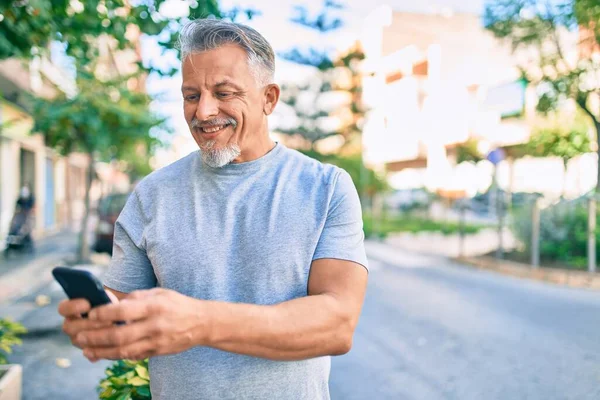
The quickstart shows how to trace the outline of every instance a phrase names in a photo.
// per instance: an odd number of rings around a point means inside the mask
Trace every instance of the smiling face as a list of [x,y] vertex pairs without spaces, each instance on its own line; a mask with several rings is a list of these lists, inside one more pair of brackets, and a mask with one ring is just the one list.
[[185,60],[182,66],[183,83],[182,90],[184,101],[184,115],[194,139],[202,151],[204,161],[217,168],[231,162],[243,162],[261,157],[273,147],[268,135],[267,116],[273,111],[279,96],[279,88],[274,83],[260,88],[249,65],[246,51],[235,45],[226,45],[215,49],[190,55]]

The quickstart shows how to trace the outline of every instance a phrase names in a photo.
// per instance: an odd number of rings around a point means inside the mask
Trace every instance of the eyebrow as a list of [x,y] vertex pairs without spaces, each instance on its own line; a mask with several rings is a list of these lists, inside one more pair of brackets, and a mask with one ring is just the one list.
[[[231,81],[227,80],[224,80],[219,82],[214,85],[214,88],[221,88],[225,86],[229,86],[239,91],[240,91],[244,90],[242,88]],[[182,86],[182,89],[181,87],[182,92],[189,91],[194,91],[194,92],[198,91],[197,87],[193,86]]]
[[230,86],[235,89],[238,90],[242,91],[242,88],[234,83],[228,80],[224,80],[220,82],[219,82],[214,85],[214,87],[219,88],[225,86]]

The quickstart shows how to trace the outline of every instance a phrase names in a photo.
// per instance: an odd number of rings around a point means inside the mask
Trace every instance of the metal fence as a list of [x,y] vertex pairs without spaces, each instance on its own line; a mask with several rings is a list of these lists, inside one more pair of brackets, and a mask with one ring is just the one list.
[[552,201],[541,198],[512,212],[512,229],[522,244],[521,251],[527,254],[532,267],[536,268],[543,264],[549,266],[556,266],[586,270],[596,272],[596,261],[599,241],[597,226],[597,197],[591,195],[575,199],[569,200],[560,199]]
[[[597,228],[596,197],[587,196],[571,200],[558,199],[550,200],[538,194],[522,193],[508,194],[497,190],[469,199],[454,200],[426,192],[411,195],[401,194],[406,198],[375,196],[366,211],[365,230],[371,237],[393,236],[393,228],[415,233],[430,231],[443,232],[452,248],[446,255],[457,256],[488,254],[529,264],[534,268],[545,266],[596,271],[596,260],[600,238]],[[408,247],[417,243],[417,234],[413,238],[405,239],[402,243]],[[484,246],[481,242],[490,240],[494,243]]]

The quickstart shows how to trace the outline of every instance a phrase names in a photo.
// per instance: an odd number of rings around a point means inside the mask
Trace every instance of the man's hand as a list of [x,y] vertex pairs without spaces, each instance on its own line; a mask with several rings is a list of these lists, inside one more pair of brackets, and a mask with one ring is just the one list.
[[[65,319],[63,323],[63,330],[70,338],[73,344],[79,347],[75,339],[81,332],[94,330],[111,326],[111,322],[92,321],[87,318],[83,318],[82,315],[88,313],[91,309],[90,303],[84,299],[74,299],[72,300],[63,300],[58,307],[58,311]],[[109,291],[106,292],[113,303],[118,303],[119,301],[115,295]]]
[[[134,292],[128,295],[120,293],[120,303],[101,306],[90,310],[87,302],[65,302],[61,307],[61,313],[69,318],[65,323],[65,330],[71,337],[75,345],[84,349],[84,355],[93,362],[99,359],[144,359],[152,356],[179,353],[196,346],[206,346],[234,353],[281,361],[300,360],[327,355],[339,355],[348,352],[352,344],[352,336],[358,320],[366,288],[367,274],[365,268],[355,262],[333,259],[318,259],[313,262],[308,284],[308,295],[272,305],[261,305],[196,299],[170,290],[160,288]],[[79,314],[89,311],[89,320],[81,320]],[[125,321],[126,325],[114,325],[119,321]]]
[[[202,302],[171,290],[157,289],[132,292],[118,303],[95,308],[89,312],[89,329],[79,329],[76,334],[71,336],[74,344],[84,350],[84,355],[91,361],[102,359],[144,359],[151,356],[178,353],[205,342],[206,330],[201,328],[207,323],[206,318],[201,318]],[[118,321],[126,321],[126,325],[113,325]]]

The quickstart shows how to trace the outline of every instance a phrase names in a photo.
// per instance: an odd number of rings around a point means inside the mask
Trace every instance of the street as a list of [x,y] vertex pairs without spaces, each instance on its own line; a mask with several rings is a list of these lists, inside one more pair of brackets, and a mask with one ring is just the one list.
[[[351,353],[333,359],[330,385],[332,400],[393,399],[461,399],[600,399],[600,346],[597,336],[600,326],[600,293],[583,290],[568,289],[537,282],[521,280],[463,267],[439,257],[416,255],[384,245],[368,243],[371,268],[368,292]],[[89,363],[60,331],[60,319],[56,312],[56,305],[64,296],[57,284],[51,283],[9,305],[0,306],[3,315],[16,310],[19,318],[31,331],[24,339],[24,346],[17,347],[11,359],[24,365],[24,400],[53,399],[75,400],[96,398],[95,388],[109,362]],[[34,302],[39,294],[49,295],[51,303],[41,307]],[[71,365],[64,368],[57,365],[57,359],[67,358]],[[94,272],[100,274],[103,267],[95,267]]]
[[395,264],[373,261],[366,301],[355,337],[353,349],[348,355],[333,359],[330,387],[333,399],[355,400],[362,399],[432,399],[499,399],[600,399],[600,293],[587,291],[561,288],[542,283],[521,280],[453,265],[444,259],[424,256],[398,257]]

